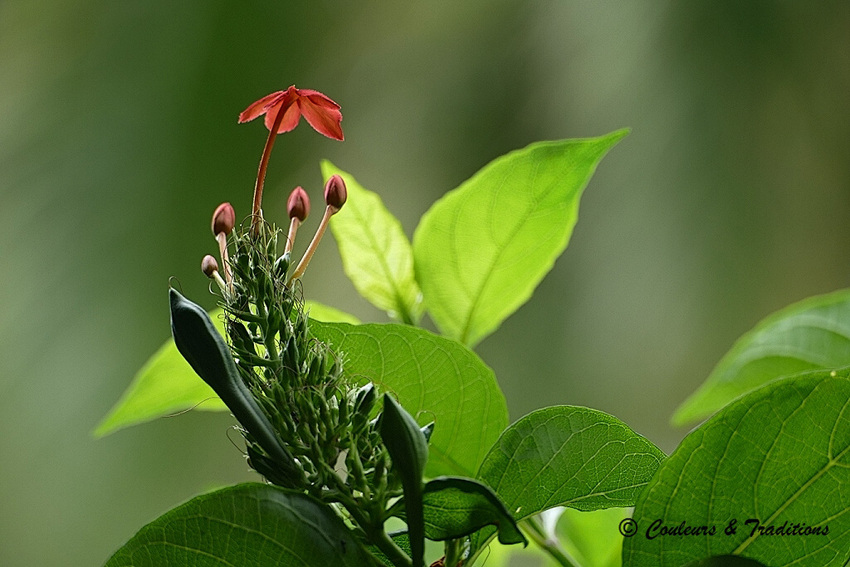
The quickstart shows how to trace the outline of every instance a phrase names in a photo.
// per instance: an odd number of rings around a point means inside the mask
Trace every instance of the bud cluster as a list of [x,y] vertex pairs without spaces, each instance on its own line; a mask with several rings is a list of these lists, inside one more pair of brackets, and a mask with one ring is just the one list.
[[298,266],[290,274],[292,243],[298,228],[309,214],[310,202],[305,190],[298,186],[289,196],[287,207],[290,225],[283,253],[278,256],[278,245],[283,233],[274,226],[263,223],[255,235],[251,227],[235,227],[235,214],[229,203],[221,204],[213,214],[212,227],[220,248],[225,277],[219,275],[219,264],[214,257],[207,255],[202,262],[203,272],[219,284],[227,317],[226,331],[239,375],[281,442],[292,456],[292,462],[283,467],[269,456],[247,428],[243,432],[246,438],[248,463],[270,482],[292,489],[303,490],[324,501],[350,503],[361,509],[380,511],[386,510],[388,500],[401,495],[401,486],[390,471],[390,459],[380,437],[374,409],[377,393],[373,384],[361,386],[343,376],[343,359],[327,345],[311,336],[299,286],[293,284],[304,272],[333,214],[339,211],[346,199],[345,183],[340,176],[331,176],[325,187],[326,209],[318,229]]
[[[276,134],[293,129],[297,122],[283,120],[291,108],[307,109],[306,118],[317,130],[331,138],[342,140],[337,106],[320,92],[290,88],[259,100],[239,116],[245,122],[265,113],[269,134],[260,164],[248,226],[237,226],[234,208],[223,202],[213,213],[211,228],[218,245],[220,262],[209,254],[202,259],[201,269],[219,288],[226,317],[226,343],[216,331],[205,311],[172,289],[172,330],[178,350],[222,399],[240,423],[245,440],[248,464],[273,484],[310,494],[325,503],[338,503],[348,513],[346,519],[359,527],[366,540],[378,546],[395,564],[410,565],[410,561],[384,531],[384,522],[392,512],[389,505],[408,491],[390,456],[398,456],[386,443],[385,411],[378,408],[376,387],[371,382],[364,385],[343,374],[344,357],[311,333],[299,283],[333,216],[340,211],[347,199],[346,182],[338,175],[331,176],[324,187],[325,210],[315,234],[297,265],[293,269],[292,250],[297,231],[310,213],[310,199],[302,187],[295,187],[286,203],[290,224],[281,253],[278,246],[284,232],[264,220],[261,207],[266,168]],[[310,120],[319,114],[328,119],[315,123]],[[421,431],[427,440],[431,429]]]

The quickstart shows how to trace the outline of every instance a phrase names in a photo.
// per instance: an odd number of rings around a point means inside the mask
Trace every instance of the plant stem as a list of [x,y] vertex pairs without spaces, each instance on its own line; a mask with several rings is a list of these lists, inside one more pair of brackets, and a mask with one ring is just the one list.
[[412,567],[412,560],[402,551],[382,528],[376,530],[371,534],[371,538],[375,544],[393,564],[399,567]]
[[444,547],[445,553],[445,567],[456,567],[461,559],[461,546],[462,540],[458,539],[447,540]]
[[253,236],[257,237],[259,233],[260,219],[260,213],[265,176],[271,152],[277,135],[277,131],[281,123],[286,110],[281,107],[278,111],[266,142],[261,159],[257,176],[253,198],[251,227]]
[[537,521],[533,518],[528,518],[521,523],[526,535],[553,558],[560,565],[564,567],[580,567],[576,561],[568,555],[558,542],[547,537],[543,529]]
[[331,217],[337,211],[333,207],[327,206],[323,217],[317,231],[300,261],[289,280],[290,283],[301,277],[308,265],[315,251],[325,232]]

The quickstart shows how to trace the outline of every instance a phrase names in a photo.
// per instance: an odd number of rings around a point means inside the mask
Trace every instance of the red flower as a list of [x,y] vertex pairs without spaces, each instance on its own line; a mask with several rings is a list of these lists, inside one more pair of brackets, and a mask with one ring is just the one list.
[[344,138],[340,123],[342,119],[339,105],[325,95],[315,90],[303,89],[298,89],[293,85],[285,91],[278,91],[268,95],[255,102],[239,115],[239,123],[250,121],[265,113],[265,125],[271,131],[278,120],[279,113],[283,113],[276,133],[279,134],[293,130],[299,124],[301,116],[318,132],[330,138],[342,141]]

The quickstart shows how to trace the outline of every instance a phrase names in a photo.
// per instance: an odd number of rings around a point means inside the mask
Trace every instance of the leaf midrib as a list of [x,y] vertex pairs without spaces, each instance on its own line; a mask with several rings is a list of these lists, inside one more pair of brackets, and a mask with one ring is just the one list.
[[396,281],[387,262],[382,250],[380,248],[371,229],[371,223],[368,223],[359,209],[355,207],[351,209],[357,217],[360,223],[366,227],[364,233],[370,244],[378,257],[379,263],[392,290],[393,298],[402,320],[406,324],[413,324],[413,319],[402,296]]
[[[469,335],[474,315],[480,304],[483,292],[487,285],[497,264],[515,236],[521,229],[535,208],[536,199],[532,199],[531,204],[523,213],[521,219],[516,223],[507,240],[507,244],[499,249],[489,266],[481,282],[470,306],[461,335],[460,340],[463,344],[469,344]],[[508,177],[518,165],[512,163],[511,166],[505,173],[500,182],[499,192],[503,188]],[[532,176],[532,180],[529,186],[533,189],[537,177],[537,173],[540,166],[540,162],[536,162]]]

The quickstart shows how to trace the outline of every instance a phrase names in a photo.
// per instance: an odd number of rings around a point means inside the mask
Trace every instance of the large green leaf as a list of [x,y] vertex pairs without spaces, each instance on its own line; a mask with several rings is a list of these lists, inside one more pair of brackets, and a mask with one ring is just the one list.
[[[554,406],[532,412],[508,427],[487,455],[478,472],[478,478],[493,488],[518,521],[557,506],[565,506],[585,511],[607,508],[632,506],[664,458],[663,452],[645,438],[636,433],[621,421],[601,411],[575,406]],[[471,537],[472,552],[477,553],[493,535],[493,529],[485,529]]]
[[824,295],[813,297],[791,305],[771,315],[739,339],[732,348],[720,361],[702,386],[678,408],[672,419],[675,424],[680,425],[709,416],[736,398],[776,378],[810,370],[839,368],[850,364],[850,288]]
[[[168,339],[136,374],[131,383],[120,399],[94,431],[94,435],[100,437],[126,427],[190,409],[220,411],[228,409],[209,386],[200,379],[176,349],[173,339]],[[312,319],[330,322],[357,323],[357,319],[339,310],[308,300],[306,306]],[[217,330],[224,335],[223,310],[215,309],[209,314]]]
[[598,163],[608,150],[628,133],[625,129],[598,138],[536,143],[496,159],[433,205],[423,217],[414,235],[413,246],[416,274],[431,316],[443,334],[473,346],[493,331],[512,313],[525,302],[565,248],[577,220],[579,199]]
[[425,474],[431,477],[445,475],[474,476],[488,449],[497,439],[507,424],[507,409],[504,397],[491,370],[472,351],[455,341],[438,336],[424,330],[397,324],[371,324],[355,326],[344,324],[325,324],[313,323],[310,330],[320,339],[331,344],[336,352],[346,356],[345,372],[353,378],[372,382],[395,393],[399,401],[422,425],[434,420],[435,424],[429,447],[429,459]]
[[664,458],[664,454],[647,439],[631,430],[625,423],[601,411],[574,406],[555,406],[532,412],[507,428],[486,457],[477,476],[494,489],[518,520],[531,516],[555,506],[566,506],[585,511],[614,507],[631,507]]
[[195,567],[219,567],[229,565],[243,567],[266,567],[272,565],[298,565],[304,567],[324,567],[331,565],[361,567],[375,564],[343,523],[328,507],[303,494],[287,492],[269,485],[251,483],[239,485],[200,496],[170,511],[143,528],[106,563],[106,567],[155,567],[185,565]]
[[326,179],[335,174],[342,176],[347,186],[348,198],[344,207],[331,219],[330,226],[337,243],[345,272],[361,295],[396,320],[410,324],[418,323],[423,311],[422,295],[414,275],[412,249],[400,223],[386,208],[378,195],[365,189],[349,174],[337,168],[330,162],[326,160],[321,162],[322,176]]
[[[732,403],[685,438],[676,451],[664,462],[640,497],[633,516],[638,528],[635,535],[624,542],[623,563],[627,566],[676,567],[711,556],[728,554],[745,556],[771,566],[825,567],[846,565],[850,558],[850,439],[850,368],[837,371],[822,371],[776,381]],[[661,526],[674,527],[683,525],[716,532],[689,536],[661,535]],[[814,528],[828,533],[816,534],[778,535],[754,532],[755,525],[747,521],[758,521],[762,527],[794,532]],[[725,530],[734,520],[737,533],[730,535]]]

